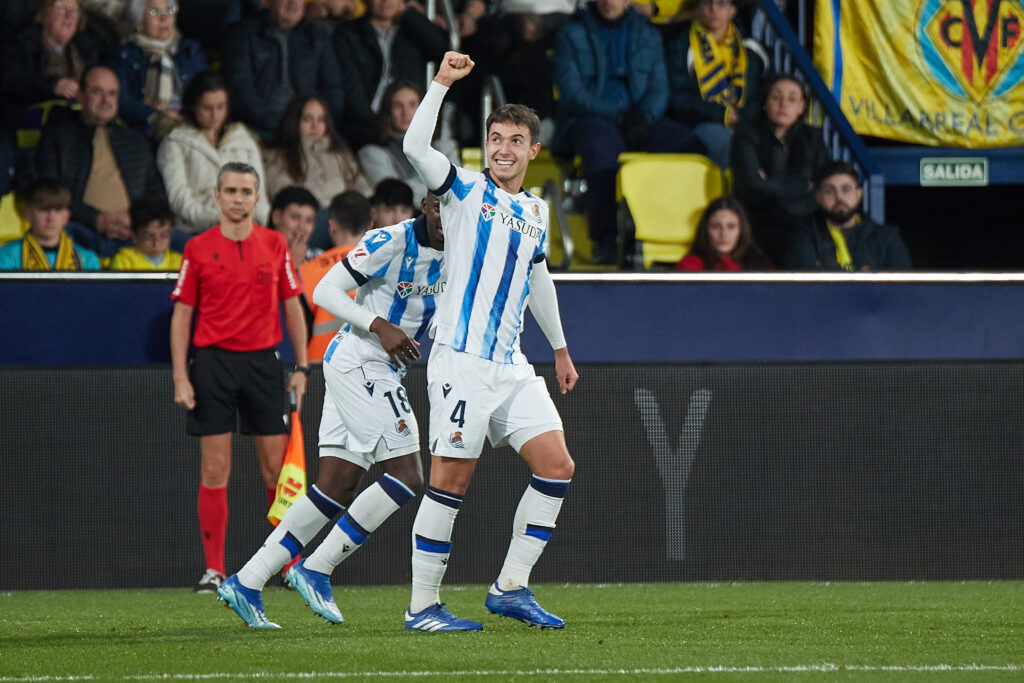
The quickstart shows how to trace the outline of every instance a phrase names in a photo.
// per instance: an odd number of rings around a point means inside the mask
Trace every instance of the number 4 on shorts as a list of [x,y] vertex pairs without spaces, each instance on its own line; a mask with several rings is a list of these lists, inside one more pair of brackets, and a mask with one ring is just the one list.
[[450,417],[452,423],[456,423],[459,428],[464,427],[465,418],[466,400],[459,400],[456,405]]

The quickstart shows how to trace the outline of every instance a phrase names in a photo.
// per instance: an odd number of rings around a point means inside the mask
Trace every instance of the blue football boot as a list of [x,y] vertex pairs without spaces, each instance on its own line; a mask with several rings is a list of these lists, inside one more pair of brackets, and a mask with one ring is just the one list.
[[289,569],[285,578],[286,582],[299,593],[314,613],[322,617],[329,623],[338,624],[343,622],[343,617],[333,598],[329,575],[310,570],[304,566],[305,560],[301,560]]
[[524,587],[507,591],[501,591],[495,582],[489,589],[485,603],[486,607],[491,613],[521,621],[532,627],[540,629],[559,629],[564,628],[565,624],[564,620],[539,606],[530,588]]
[[216,591],[218,595],[250,628],[271,629],[279,629],[279,625],[268,620],[264,611],[264,606],[260,591],[246,588],[240,584],[236,575],[232,575],[223,581]]
[[431,606],[417,613],[413,614],[407,610],[405,614],[405,630],[434,632],[441,631],[479,631],[483,629],[482,623],[458,618],[445,608],[445,602]]

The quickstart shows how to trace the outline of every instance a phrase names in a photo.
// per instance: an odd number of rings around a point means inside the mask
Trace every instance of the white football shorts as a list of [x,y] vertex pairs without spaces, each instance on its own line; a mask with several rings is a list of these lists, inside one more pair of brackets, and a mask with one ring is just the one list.
[[430,401],[430,452],[434,455],[458,458],[478,458],[486,436],[494,448],[510,445],[518,452],[524,443],[535,437],[550,431],[563,431],[563,425],[542,377],[538,377],[531,364],[502,364],[457,351],[446,345],[436,343],[431,350],[428,366],[428,393]]
[[326,387],[319,436],[320,457],[338,457],[368,469],[374,463],[419,451],[419,438],[418,425],[407,396],[396,374],[385,364],[375,362],[343,372],[328,363],[323,365]]

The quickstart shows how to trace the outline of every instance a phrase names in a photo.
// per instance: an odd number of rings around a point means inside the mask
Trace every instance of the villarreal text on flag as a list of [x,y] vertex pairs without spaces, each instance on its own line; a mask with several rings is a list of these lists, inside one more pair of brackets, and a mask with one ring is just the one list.
[[1024,145],[1024,3],[1020,0],[816,0],[815,63],[857,133],[928,145],[980,148]]

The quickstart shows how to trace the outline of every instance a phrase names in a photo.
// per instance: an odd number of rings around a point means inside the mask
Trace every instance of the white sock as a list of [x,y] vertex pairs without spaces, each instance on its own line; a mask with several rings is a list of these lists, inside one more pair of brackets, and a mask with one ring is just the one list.
[[428,486],[416,516],[413,527],[412,576],[412,591],[409,611],[415,613],[440,602],[439,588],[445,572],[451,548],[451,540],[455,519],[462,502],[462,497]]
[[512,538],[504,564],[497,580],[498,588],[503,591],[528,586],[530,574],[543,551],[552,532],[569,484],[569,480],[544,479],[534,475],[517,508],[514,519]]
[[300,554],[304,545],[314,538],[318,531],[336,515],[344,509],[341,505],[327,497],[314,484],[308,492],[288,509],[278,526],[273,530],[263,545],[237,574],[239,582],[246,588],[261,590],[272,575],[280,571],[287,563]]
[[370,534],[374,531],[392,514],[414,497],[415,493],[397,479],[385,473],[377,482],[367,488],[354,500],[323,542],[306,560],[304,565],[307,569],[329,575],[333,572],[334,568],[361,546]]

